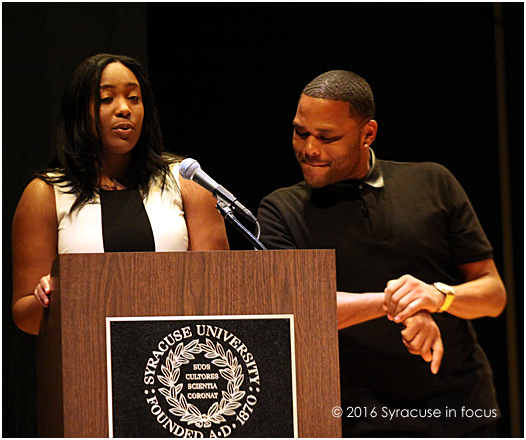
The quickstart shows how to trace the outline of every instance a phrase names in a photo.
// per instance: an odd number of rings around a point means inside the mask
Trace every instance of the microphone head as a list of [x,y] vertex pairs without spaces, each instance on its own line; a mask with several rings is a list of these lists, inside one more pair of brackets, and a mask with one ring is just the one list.
[[195,160],[191,158],[186,158],[180,163],[179,168],[179,172],[181,176],[185,179],[190,180],[192,180],[194,175],[200,167],[200,164]]

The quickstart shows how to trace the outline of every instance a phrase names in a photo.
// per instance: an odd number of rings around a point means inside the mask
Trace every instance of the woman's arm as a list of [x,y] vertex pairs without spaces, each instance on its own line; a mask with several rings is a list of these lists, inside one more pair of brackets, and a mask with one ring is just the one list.
[[216,203],[215,199],[210,193],[194,182],[186,179],[180,179],[180,183],[187,226],[189,239],[189,250],[193,251],[200,250],[229,250],[229,245],[224,222],[221,215],[215,207]]
[[44,306],[49,306],[49,276],[53,262],[57,256],[58,227],[53,188],[39,179],[34,179],[23,192],[14,216],[12,230],[13,282],[13,292],[12,311],[15,322],[20,329],[30,334],[38,334]]

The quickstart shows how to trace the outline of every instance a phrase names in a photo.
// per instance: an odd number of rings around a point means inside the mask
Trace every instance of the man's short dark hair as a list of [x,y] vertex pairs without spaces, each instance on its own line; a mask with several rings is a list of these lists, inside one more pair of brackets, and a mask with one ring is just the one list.
[[302,94],[314,98],[327,99],[339,101],[349,102],[350,106],[350,117],[369,120],[375,117],[375,107],[373,93],[368,83],[358,75],[350,71],[338,70],[333,70],[322,74],[310,82],[304,89]]

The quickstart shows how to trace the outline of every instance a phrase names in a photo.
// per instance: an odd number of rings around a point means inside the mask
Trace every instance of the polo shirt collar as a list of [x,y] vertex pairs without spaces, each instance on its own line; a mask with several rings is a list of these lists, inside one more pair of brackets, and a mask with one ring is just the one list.
[[375,188],[380,188],[384,186],[384,182],[380,165],[372,149],[369,148],[371,159],[370,158],[371,164],[370,162],[371,167],[368,174],[361,181],[366,184]]
[[321,188],[313,189],[311,201],[316,205],[322,207],[332,206],[333,204],[343,200],[357,200],[365,185],[378,189],[383,187],[384,183],[379,161],[375,157],[374,153],[370,148],[370,162],[371,168],[367,175],[362,180],[350,180],[338,182]]

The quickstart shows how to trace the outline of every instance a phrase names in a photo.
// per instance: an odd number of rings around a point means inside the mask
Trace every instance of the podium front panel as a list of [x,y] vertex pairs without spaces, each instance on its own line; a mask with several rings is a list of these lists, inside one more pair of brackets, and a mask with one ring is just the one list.
[[58,257],[52,276],[58,288],[54,293],[39,336],[38,363],[40,371],[61,371],[53,379],[39,374],[38,396],[45,392],[49,399],[39,399],[39,432],[40,436],[91,437],[109,437],[106,326],[106,317],[175,317],[253,315],[290,315],[294,317],[297,417],[297,432],[300,437],[341,437],[341,421],[331,415],[332,408],[340,406],[336,306],[335,256],[332,250],[286,250],[281,251],[229,251],[150,253],[65,254]]

